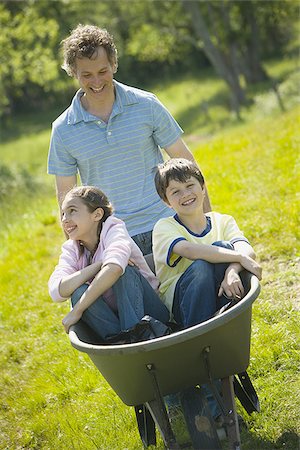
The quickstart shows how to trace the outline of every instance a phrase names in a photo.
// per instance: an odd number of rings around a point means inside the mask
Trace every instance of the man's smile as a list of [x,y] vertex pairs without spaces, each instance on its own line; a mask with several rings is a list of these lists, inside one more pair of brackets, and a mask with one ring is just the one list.
[[99,92],[103,91],[104,87],[104,84],[102,87],[98,88],[90,87],[91,90],[95,93],[101,93]]

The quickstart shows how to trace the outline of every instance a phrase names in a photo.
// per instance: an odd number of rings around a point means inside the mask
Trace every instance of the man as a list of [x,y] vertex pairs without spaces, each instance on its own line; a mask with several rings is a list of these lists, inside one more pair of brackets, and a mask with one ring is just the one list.
[[[127,86],[113,79],[118,67],[117,50],[111,36],[106,30],[90,25],[78,25],[63,42],[64,62],[63,67],[69,75],[75,77],[78,81],[80,89],[75,95],[69,108],[53,123],[48,164],[48,173],[56,175],[56,188],[59,205],[68,190],[77,184],[78,171],[83,185],[96,185],[107,194],[114,206],[116,216],[124,220],[130,234],[145,254],[152,252],[152,229],[158,219],[171,215],[170,210],[160,199],[156,192],[154,184],[154,169],[163,159],[161,151],[162,147],[170,158],[179,157],[194,160],[193,156],[181,138],[183,131],[168,111],[159,101],[154,94]],[[208,196],[204,209],[210,210]]]

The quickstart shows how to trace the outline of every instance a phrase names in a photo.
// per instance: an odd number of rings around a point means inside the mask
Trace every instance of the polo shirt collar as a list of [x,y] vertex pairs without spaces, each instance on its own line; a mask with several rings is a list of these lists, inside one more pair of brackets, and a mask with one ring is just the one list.
[[[134,91],[131,87],[118,82],[115,80],[113,80],[116,94],[116,98],[114,103],[111,118],[123,112],[124,106],[132,105],[133,104],[138,103],[138,97]],[[84,109],[81,103],[80,99],[83,94],[82,89],[79,89],[76,93],[69,108],[68,115],[68,124],[72,125],[81,122],[89,122],[97,120],[97,117],[91,114]]]
[[135,89],[131,87],[114,80],[114,83],[116,91],[116,98],[123,106],[127,105],[126,106],[134,104],[139,102],[138,97],[135,92]]
[[82,89],[79,89],[76,93],[69,108],[68,113],[68,124],[71,125],[84,121],[84,122],[95,121],[95,116],[92,115],[85,110],[81,104],[80,98],[82,97],[83,93],[84,93]]

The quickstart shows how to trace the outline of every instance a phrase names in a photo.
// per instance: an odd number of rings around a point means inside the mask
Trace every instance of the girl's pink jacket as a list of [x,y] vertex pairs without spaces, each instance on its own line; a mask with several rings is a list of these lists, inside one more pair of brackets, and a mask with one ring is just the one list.
[[[60,296],[59,291],[59,286],[62,278],[84,268],[89,264],[97,261],[101,261],[103,266],[109,263],[118,264],[124,272],[130,259],[148,281],[155,291],[158,289],[159,282],[147,264],[139,248],[129,235],[124,222],[113,216],[109,216],[103,224],[100,238],[100,242],[91,262],[88,261],[90,252],[84,248],[84,252],[80,255],[78,242],[69,239],[62,246],[62,252],[57,265],[48,282],[49,293],[53,300],[57,302],[65,301],[67,299]],[[106,293],[110,296],[110,293]]]

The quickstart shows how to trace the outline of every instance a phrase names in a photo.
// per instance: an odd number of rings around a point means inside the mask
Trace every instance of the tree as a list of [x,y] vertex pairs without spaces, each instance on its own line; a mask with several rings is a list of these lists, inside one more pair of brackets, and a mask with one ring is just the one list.
[[6,112],[10,112],[16,99],[26,95],[31,84],[39,86],[43,86],[45,90],[51,90],[58,76],[58,65],[53,50],[53,45],[56,41],[58,30],[57,23],[53,20],[38,16],[35,10],[28,5],[14,15],[5,6],[5,4],[0,4],[1,47],[0,66],[0,115]]
[[1,46],[0,67],[0,117],[4,110],[8,113],[22,101],[27,105],[33,98],[38,105],[59,97],[52,94],[65,93],[72,82],[60,68],[59,42],[79,23],[90,23],[105,27],[113,34],[118,48],[120,58],[119,77],[131,83],[160,79],[163,73],[176,74],[196,67],[200,68],[211,64],[230,89],[233,108],[239,116],[240,105],[247,103],[246,92],[249,85],[269,79],[262,62],[266,57],[280,54],[293,36],[293,25],[298,13],[297,2],[286,0],[275,1],[253,0],[129,0],[103,0],[99,2],[88,0],[81,2],[69,0],[21,0],[17,1],[1,0],[0,5]]
[[[240,105],[247,103],[245,89],[241,87],[241,80],[246,87],[252,84],[267,81],[271,82],[275,94],[280,108],[284,111],[284,106],[277,85],[277,81],[271,78],[264,67],[262,61],[268,54],[264,49],[270,47],[270,32],[276,30],[279,37],[275,40],[278,44],[277,53],[293,35],[293,21],[297,14],[297,7],[295,3],[285,0],[274,2],[255,0],[236,1],[232,0],[206,1],[181,0],[183,7],[189,14],[196,38],[201,40],[205,52],[216,71],[225,81],[229,87],[232,95],[232,104],[238,116]],[[286,34],[290,36],[284,41],[282,31],[284,27],[289,30]]]
[[[240,105],[245,104],[246,100],[245,92],[241,86],[239,78],[239,71],[236,62],[236,46],[232,43],[228,46],[228,50],[223,49],[214,43],[211,36],[211,32],[206,24],[202,11],[203,4],[194,1],[186,0],[182,0],[182,3],[185,9],[189,14],[196,38],[202,41],[204,50],[208,58],[217,72],[225,81],[230,89],[232,96],[232,106],[239,118]],[[227,15],[227,11],[225,8],[226,31],[230,33],[230,28],[229,19]],[[214,34],[215,41],[219,41],[217,33]]]
[[255,7],[256,5],[250,1],[245,2],[241,2],[238,4],[239,10],[239,15],[241,22],[242,29],[244,30],[241,41],[240,50],[240,71],[243,75],[247,84],[254,84],[258,82],[264,81],[269,78],[261,63],[262,53],[260,26],[257,19],[258,11]]

